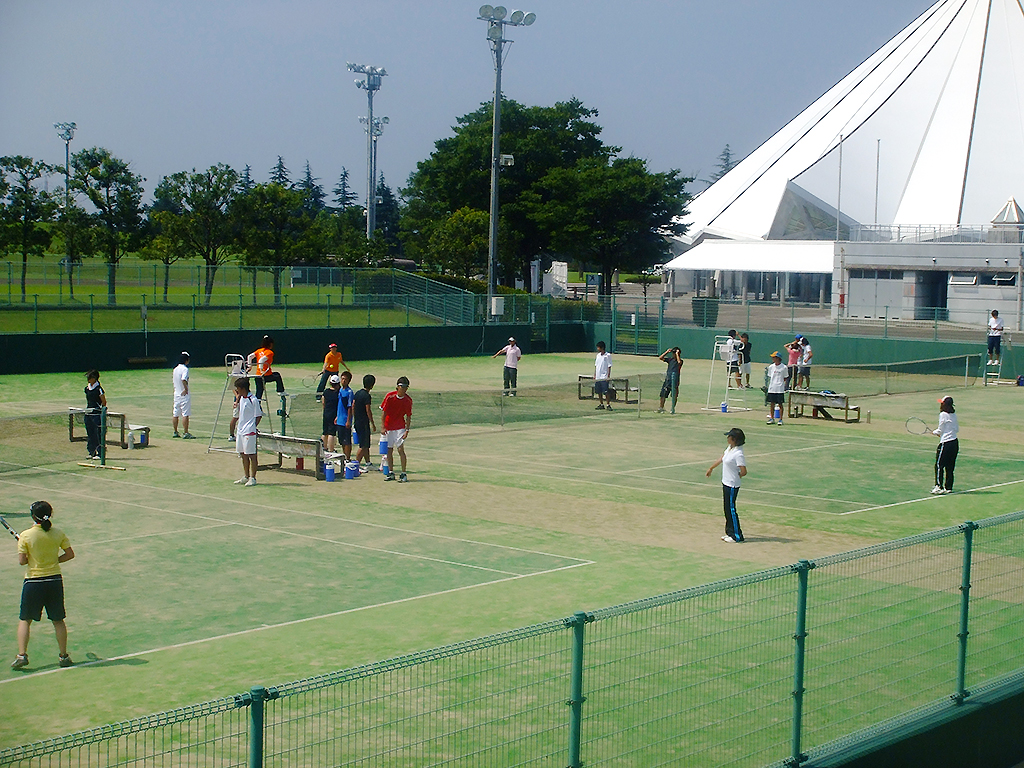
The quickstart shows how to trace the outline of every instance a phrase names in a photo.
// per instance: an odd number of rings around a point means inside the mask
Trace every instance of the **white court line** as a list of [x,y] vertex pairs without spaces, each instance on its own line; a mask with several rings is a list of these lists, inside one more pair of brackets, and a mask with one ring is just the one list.
[[171,530],[163,532],[144,534],[140,534],[136,536],[117,538],[111,538],[95,541],[75,542],[78,547],[101,545],[116,542],[134,541],[148,538],[166,536],[171,536],[184,533],[188,533],[233,526],[235,524],[231,522],[223,523],[184,529]]
[[419,600],[441,596],[541,575],[546,575],[589,565],[594,565],[593,561],[582,561],[577,563],[534,573],[514,576],[414,596],[307,617],[292,620],[271,625],[263,625],[233,632],[169,645],[93,661],[77,663],[71,668],[57,668],[18,676],[0,680],[0,685],[16,682],[20,679],[31,679],[39,676],[62,672],[69,672],[75,669],[98,665],[192,646],[300,624]]
[[[127,506],[165,514],[169,513],[184,517],[202,519],[285,536],[335,544],[342,547],[409,558],[419,560],[512,576],[527,575],[465,563],[392,550],[366,546],[328,538],[222,519],[170,509],[149,506],[136,502],[124,501],[89,495],[76,491],[55,490],[6,480],[0,481],[11,485],[38,490],[47,490],[51,493],[57,493],[83,499]],[[569,560],[577,558],[560,558]]]
[[[797,452],[826,449],[850,445],[849,441],[840,443],[822,444],[807,446],[799,448],[786,449],[764,453],[751,454],[752,458],[770,457],[783,454]],[[628,474],[632,473],[699,465],[703,465],[707,463],[706,459],[697,461],[650,467],[644,467],[633,469],[617,471],[611,474]]]
[[[938,499],[947,497],[947,494],[940,495],[936,494],[910,500],[888,504],[869,507],[863,509],[840,513],[836,516],[842,516],[877,510],[884,509]],[[1019,480],[1011,481],[954,492],[958,495],[1008,486],[1017,484],[1024,483],[1024,478]]]
[[[302,510],[257,503],[248,500],[220,497],[177,489],[170,489],[122,480],[109,475],[99,475],[71,470],[56,470],[45,467],[36,467],[13,464],[27,469],[39,469],[61,475],[69,475],[144,489],[163,494],[170,493],[226,503],[232,506],[244,506],[338,522],[449,541],[555,558],[565,560],[586,562],[574,557],[517,547],[403,528]],[[13,482],[1,478],[0,482]]]

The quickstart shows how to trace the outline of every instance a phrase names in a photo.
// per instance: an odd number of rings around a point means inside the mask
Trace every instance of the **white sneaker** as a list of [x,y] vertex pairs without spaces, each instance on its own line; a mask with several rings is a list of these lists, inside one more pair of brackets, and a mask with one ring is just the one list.
[[249,478],[247,477],[242,477],[233,482],[235,483],[234,484],[242,485],[246,484]]
[[252,487],[257,485],[257,482],[255,477],[251,477],[243,484],[247,487]]
[[937,485],[936,484],[930,492],[933,495],[935,495],[943,493],[943,489],[939,486]]
[[723,535],[721,538],[723,542],[730,543],[737,543],[735,539],[732,537],[727,535]]
[[766,424],[771,425],[775,424],[776,423],[774,419],[769,417],[766,422]]

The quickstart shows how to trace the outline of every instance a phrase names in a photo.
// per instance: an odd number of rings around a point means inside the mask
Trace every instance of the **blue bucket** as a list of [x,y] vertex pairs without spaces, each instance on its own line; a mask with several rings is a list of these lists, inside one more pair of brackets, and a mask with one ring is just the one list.
[[345,465],[344,475],[345,479],[354,479],[358,478],[360,474],[358,461],[347,461]]
[[728,406],[727,402],[722,402],[720,408],[721,406],[721,412],[723,413],[727,413],[728,411]]
[[333,462],[326,462],[324,466],[324,473],[326,482],[335,482],[335,467]]

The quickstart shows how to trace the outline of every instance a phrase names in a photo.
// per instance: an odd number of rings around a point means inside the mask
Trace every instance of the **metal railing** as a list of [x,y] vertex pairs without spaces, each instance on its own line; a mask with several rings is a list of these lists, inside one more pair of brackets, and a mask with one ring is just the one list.
[[315,766],[588,765],[764,766],[770,763],[794,765],[886,722],[930,706],[956,707],[973,694],[1022,674],[1019,646],[1024,620],[1024,511],[624,604],[279,686],[256,686],[246,694],[1,751],[0,766],[147,764]]

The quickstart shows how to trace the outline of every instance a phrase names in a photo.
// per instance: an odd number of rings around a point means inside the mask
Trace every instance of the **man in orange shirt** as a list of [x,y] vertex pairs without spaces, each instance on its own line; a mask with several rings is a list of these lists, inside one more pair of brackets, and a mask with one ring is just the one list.
[[320,379],[316,392],[316,400],[320,400],[329,380],[332,375],[340,375],[340,367],[343,366],[351,375],[351,371],[344,361],[336,343],[329,344],[329,351],[325,357]]
[[258,400],[262,400],[265,383],[271,381],[275,381],[278,395],[286,395],[281,373],[272,371],[272,366],[274,355],[273,351],[274,341],[271,336],[267,335],[263,337],[263,345],[248,357],[250,373],[255,379],[255,395]]

